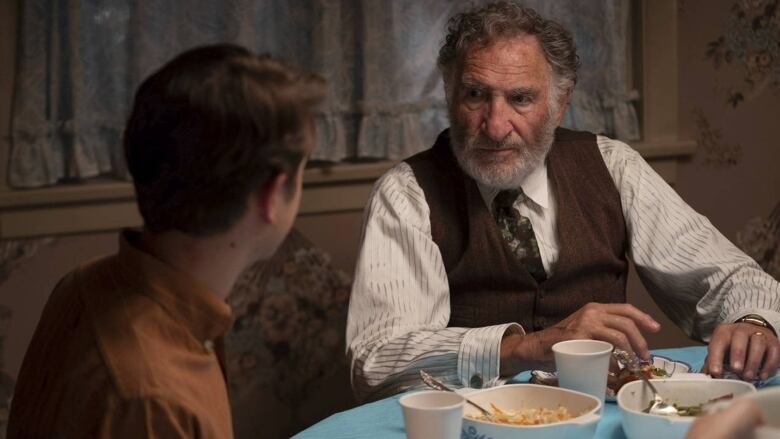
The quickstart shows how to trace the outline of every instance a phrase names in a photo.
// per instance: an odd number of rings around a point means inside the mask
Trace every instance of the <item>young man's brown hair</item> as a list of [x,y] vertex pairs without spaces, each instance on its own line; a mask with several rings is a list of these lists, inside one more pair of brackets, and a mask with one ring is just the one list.
[[[225,44],[193,49],[180,55],[147,79],[139,88],[125,134],[125,156],[136,187],[138,205],[146,227],[153,233],[174,229],[196,236],[205,236],[224,231],[245,212],[247,197],[279,173],[293,174],[306,152],[301,149],[301,137],[311,121],[311,106],[325,95],[325,82],[320,76],[304,73],[264,56],[256,56],[241,47]],[[291,179],[286,182],[291,187],[295,182]]]

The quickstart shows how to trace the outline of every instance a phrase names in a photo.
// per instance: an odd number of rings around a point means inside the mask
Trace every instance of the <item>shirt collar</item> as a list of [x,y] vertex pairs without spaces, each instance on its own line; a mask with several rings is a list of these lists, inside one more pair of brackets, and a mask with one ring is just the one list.
[[136,243],[140,237],[138,231],[124,230],[120,235],[118,259],[121,263],[120,270],[128,275],[128,280],[140,286],[139,291],[153,299],[171,315],[187,327],[196,339],[201,342],[212,341],[224,335],[232,324],[233,318],[230,306],[207,287],[186,273],[180,271],[139,248]]
[[[521,181],[520,186],[527,197],[535,204],[544,209],[548,209],[550,205],[549,182],[547,176],[547,168],[546,163],[534,169]],[[489,187],[477,182],[479,190],[487,206],[492,206],[493,200],[500,190],[500,189]]]

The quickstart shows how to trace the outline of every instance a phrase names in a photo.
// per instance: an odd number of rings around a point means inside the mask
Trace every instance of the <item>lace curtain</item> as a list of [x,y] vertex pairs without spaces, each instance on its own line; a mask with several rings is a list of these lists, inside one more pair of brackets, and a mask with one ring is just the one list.
[[[331,94],[317,117],[318,143],[313,159],[339,161],[349,158],[378,158],[399,159],[430,146],[438,132],[448,125],[441,82],[435,61],[447,18],[459,10],[486,1],[442,0],[109,0],[86,2],[29,0],[21,3],[20,34],[12,124],[12,146],[9,170],[10,185],[21,188],[38,187],[103,175],[128,178],[122,157],[121,135],[135,89],[142,79],[182,50],[198,45],[225,41],[241,44],[260,52],[267,52],[323,74],[330,80]],[[556,18],[574,32],[582,62],[581,78],[562,125],[604,133],[627,140],[638,138],[638,128],[626,79],[629,2],[622,0],[525,0],[544,15]]]

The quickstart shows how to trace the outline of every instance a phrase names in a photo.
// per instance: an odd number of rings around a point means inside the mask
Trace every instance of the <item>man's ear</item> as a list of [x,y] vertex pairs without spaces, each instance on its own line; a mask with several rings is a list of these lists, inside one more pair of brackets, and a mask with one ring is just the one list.
[[279,173],[265,183],[255,197],[256,202],[259,203],[259,210],[263,221],[269,224],[274,224],[277,220],[277,215],[279,207],[286,201],[286,189],[285,184],[288,177],[287,173]]

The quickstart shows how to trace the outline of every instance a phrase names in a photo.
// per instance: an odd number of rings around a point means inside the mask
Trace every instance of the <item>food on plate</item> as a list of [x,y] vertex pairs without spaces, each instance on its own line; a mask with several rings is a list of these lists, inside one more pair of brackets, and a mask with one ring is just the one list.
[[[607,385],[608,389],[612,390],[616,394],[622,386],[629,382],[641,379],[639,375],[628,370],[628,368],[624,368],[616,373],[609,373]],[[644,363],[640,365],[640,372],[649,379],[661,378],[665,378],[669,376],[668,372],[664,369],[660,368],[648,363]]]
[[[731,393],[715,398],[709,400],[709,401],[694,405],[684,405],[672,404],[677,410],[677,416],[699,416],[702,412],[703,407],[707,405],[722,401],[731,400],[735,396]],[[645,413],[649,413],[651,408],[655,401],[651,399],[647,406],[643,411]],[[675,416],[675,414],[667,415],[668,416]]]
[[[614,396],[621,387],[627,383],[632,381],[639,380],[639,376],[631,372],[627,368],[623,368],[619,372],[615,373],[610,372],[608,376],[607,385],[607,395]],[[554,386],[558,386],[558,379],[556,374],[542,371],[532,371],[531,376],[530,383]],[[650,364],[642,364],[640,367],[641,372],[650,379],[655,378],[666,378],[671,375],[665,369],[654,366]]]
[[575,417],[569,411],[566,407],[560,406],[554,409],[546,408],[535,408],[512,410],[504,410],[491,403],[492,413],[492,419],[483,414],[465,414],[467,418],[478,420],[504,424],[521,425],[533,425],[550,424],[558,422],[566,421]]
[[[661,379],[668,378],[689,372],[691,369],[690,365],[680,361],[675,361],[659,355],[654,355],[650,361],[643,361],[637,358],[641,374],[645,375],[648,379]],[[606,396],[607,400],[614,400],[617,393],[625,384],[634,381],[639,380],[640,376],[631,372],[622,359],[618,357],[617,366],[620,368],[616,371],[608,373]],[[533,370],[531,373],[530,383],[551,386],[558,386],[558,378],[556,372],[549,372],[541,370]],[[633,355],[625,352],[624,356]]]

